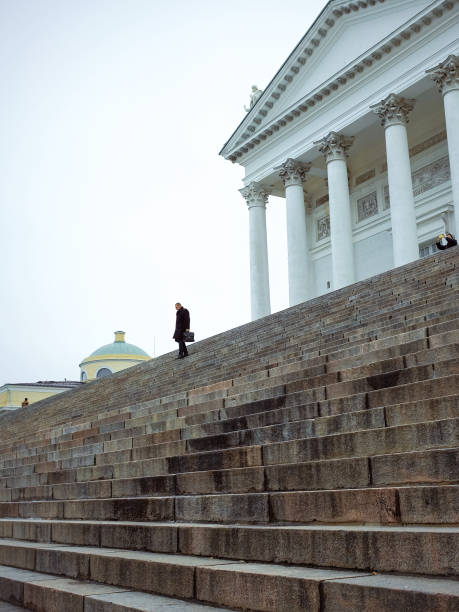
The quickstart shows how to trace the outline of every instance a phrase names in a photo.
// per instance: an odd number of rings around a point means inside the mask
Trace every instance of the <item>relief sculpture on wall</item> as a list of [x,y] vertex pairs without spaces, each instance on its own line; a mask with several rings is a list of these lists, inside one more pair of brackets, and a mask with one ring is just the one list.
[[330,234],[330,218],[328,215],[317,219],[317,241],[327,238]]
[[378,214],[378,210],[377,197],[376,192],[372,192],[364,197],[357,200],[358,222],[360,222],[370,217]]
[[450,168],[448,155],[436,161],[431,163],[416,171],[412,174],[413,188],[413,192],[414,196],[419,195],[449,180],[450,180]]

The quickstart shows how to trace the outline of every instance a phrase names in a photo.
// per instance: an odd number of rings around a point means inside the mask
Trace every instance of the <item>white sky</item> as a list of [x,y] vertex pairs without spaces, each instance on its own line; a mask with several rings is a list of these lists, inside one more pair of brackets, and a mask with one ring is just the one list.
[[[248,211],[239,191],[244,170],[217,155],[244,115],[252,83],[264,88],[325,5],[326,0],[41,0],[0,0],[0,167],[1,294],[0,299],[0,384],[41,380],[79,379],[79,362],[99,346],[113,341],[113,330],[126,330],[126,340],[155,355],[177,349],[173,337],[176,301],[181,301],[191,311],[191,326],[199,339],[250,321],[248,230]],[[288,306],[286,234],[284,200],[270,197],[267,214],[272,310],[277,311]]]

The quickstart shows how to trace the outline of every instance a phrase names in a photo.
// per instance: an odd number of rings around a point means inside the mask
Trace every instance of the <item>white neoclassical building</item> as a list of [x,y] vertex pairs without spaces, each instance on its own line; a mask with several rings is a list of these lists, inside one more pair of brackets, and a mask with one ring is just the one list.
[[431,252],[439,232],[459,230],[459,0],[330,0],[261,95],[257,94],[248,113],[220,152],[224,157],[245,167],[244,188],[240,190],[249,210],[251,300],[253,320],[270,313],[269,278],[267,250],[266,215],[269,195],[284,196],[287,222],[289,300],[292,305],[406,263]]

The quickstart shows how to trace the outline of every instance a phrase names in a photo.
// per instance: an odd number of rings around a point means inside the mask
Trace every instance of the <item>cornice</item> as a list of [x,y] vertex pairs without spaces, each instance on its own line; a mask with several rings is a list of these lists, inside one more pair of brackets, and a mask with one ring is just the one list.
[[[220,153],[234,163],[238,161],[247,153],[286,127],[295,119],[314,109],[347,84],[357,79],[370,68],[388,55],[394,49],[405,45],[414,37],[440,19],[457,4],[459,0],[441,0],[423,10],[406,23],[351,64],[312,91],[304,98],[280,115],[273,118],[272,122],[260,128],[261,123],[277,101],[316,50],[329,31],[343,15],[385,2],[385,0],[369,0],[365,2],[343,2],[324,11],[294,52],[291,58],[268,87],[233,136],[225,145]],[[245,130],[241,135],[239,131],[245,124]],[[229,155],[224,154],[225,150],[231,151]]]

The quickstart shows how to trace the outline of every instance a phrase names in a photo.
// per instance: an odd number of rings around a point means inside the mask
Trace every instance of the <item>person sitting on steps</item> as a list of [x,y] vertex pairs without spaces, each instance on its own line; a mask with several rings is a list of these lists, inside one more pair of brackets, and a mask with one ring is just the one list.
[[444,234],[440,234],[438,237],[438,241],[436,243],[437,248],[440,250],[444,250],[457,245],[457,241],[453,236],[451,233],[448,232]]
[[174,334],[173,338],[179,345],[179,353],[176,359],[181,359],[188,356],[188,352],[183,337],[183,333],[190,330],[190,316],[189,311],[185,308],[179,303],[175,304],[176,312],[176,325]]

